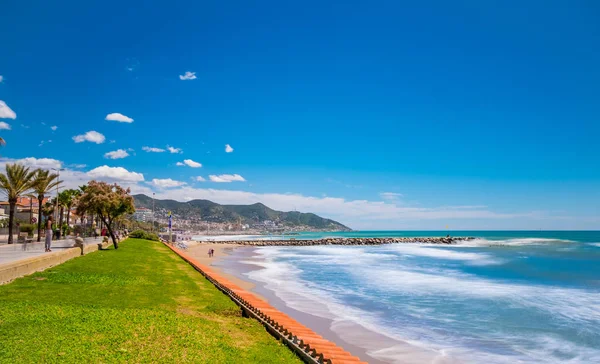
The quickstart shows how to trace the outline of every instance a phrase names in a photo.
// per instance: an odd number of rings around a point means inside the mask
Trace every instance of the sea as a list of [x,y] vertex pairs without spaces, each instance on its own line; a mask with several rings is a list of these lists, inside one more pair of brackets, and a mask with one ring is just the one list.
[[[476,238],[452,245],[414,244],[407,243],[376,246],[342,246],[266,247],[254,248],[244,256],[232,255],[229,259],[253,267],[242,272],[244,278],[256,283],[285,303],[291,309],[320,319],[345,342],[363,348],[369,357],[380,362],[403,363],[600,363],[600,231],[355,231],[328,233],[303,233],[293,237],[297,239],[312,239],[328,237],[394,237],[465,236]],[[257,239],[276,239],[281,237],[256,236]]]

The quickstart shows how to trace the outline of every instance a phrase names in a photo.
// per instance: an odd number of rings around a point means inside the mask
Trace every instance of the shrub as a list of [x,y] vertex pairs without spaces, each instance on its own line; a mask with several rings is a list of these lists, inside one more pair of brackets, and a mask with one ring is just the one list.
[[159,241],[160,240],[158,236],[156,234],[147,232],[139,229],[134,231],[129,234],[129,237],[155,241]]
[[73,228],[73,233],[80,236],[84,236],[83,235],[85,231],[85,227],[80,225],[75,225]]
[[20,224],[20,232],[27,232],[29,237],[33,236],[33,234],[36,229],[36,225],[34,224]]
[[70,226],[65,223],[63,223],[61,231],[62,235],[65,236],[69,235],[71,233],[71,229]]

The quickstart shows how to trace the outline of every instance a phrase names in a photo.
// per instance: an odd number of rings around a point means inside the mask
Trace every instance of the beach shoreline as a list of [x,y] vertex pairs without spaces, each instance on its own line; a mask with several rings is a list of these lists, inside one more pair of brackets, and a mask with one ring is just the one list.
[[[345,320],[339,321],[318,316],[295,309],[278,296],[276,292],[266,287],[264,283],[252,280],[247,274],[252,271],[260,270],[259,266],[245,263],[245,261],[253,259],[256,247],[238,244],[209,242],[189,242],[187,253],[203,264],[207,265],[239,286],[266,301],[274,307],[304,324],[326,339],[336,343],[352,354],[367,362],[375,364],[394,363],[419,363],[432,362],[437,355],[427,351],[422,351],[407,343],[401,342],[379,333],[369,330],[357,323]],[[216,252],[213,258],[208,258],[208,251],[211,247]],[[454,363],[454,361],[440,361],[440,363]]]

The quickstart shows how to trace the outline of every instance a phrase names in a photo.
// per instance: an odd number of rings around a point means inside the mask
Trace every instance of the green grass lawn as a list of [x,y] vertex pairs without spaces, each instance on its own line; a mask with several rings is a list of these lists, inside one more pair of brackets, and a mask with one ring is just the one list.
[[129,239],[120,245],[118,250],[110,249],[89,254],[48,270],[18,280],[0,287],[0,363],[88,362],[251,363],[300,363],[299,359],[284,345],[268,334],[257,321],[241,317],[239,308],[190,266],[160,243],[134,239]]

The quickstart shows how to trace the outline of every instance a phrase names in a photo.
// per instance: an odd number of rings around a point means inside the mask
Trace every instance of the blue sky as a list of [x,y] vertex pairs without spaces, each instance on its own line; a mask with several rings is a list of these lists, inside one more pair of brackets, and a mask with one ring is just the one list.
[[[598,148],[600,77],[600,6],[594,1],[510,1],[498,3],[476,1],[378,2],[174,2],[158,6],[109,1],[60,3],[14,1],[4,4],[0,19],[0,101],[1,136],[9,143],[1,151],[3,163],[18,160],[33,166],[61,166],[66,183],[73,185],[91,178],[119,181],[137,191],[180,200],[205,198],[224,203],[263,202],[276,209],[312,211],[360,229],[510,229],[600,229],[600,152]],[[195,169],[183,163],[186,159],[203,165]],[[144,147],[165,149],[162,153],[144,151]],[[182,153],[169,153],[167,146],[181,149]],[[105,120],[117,112],[121,121]]]

